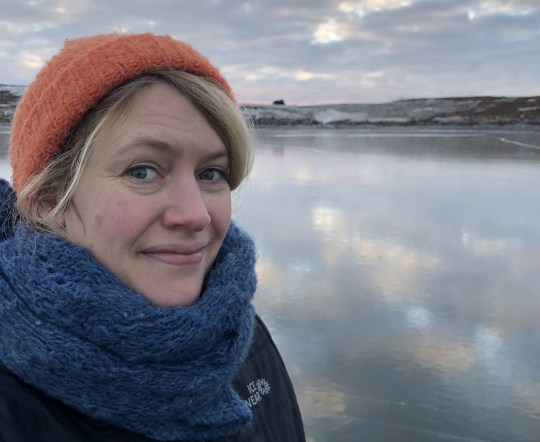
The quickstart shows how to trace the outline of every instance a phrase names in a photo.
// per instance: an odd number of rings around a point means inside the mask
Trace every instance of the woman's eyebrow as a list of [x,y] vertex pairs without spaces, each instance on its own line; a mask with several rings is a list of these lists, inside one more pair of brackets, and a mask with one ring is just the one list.
[[211,160],[218,160],[224,158],[228,160],[229,158],[229,153],[227,149],[225,148],[220,149],[220,150],[209,153],[206,157],[206,159]]
[[[153,148],[157,150],[170,151],[176,151],[175,147],[168,143],[158,139],[150,137],[138,137],[126,144],[120,146],[117,152],[118,155],[123,155],[129,153],[132,149]],[[208,160],[216,160],[224,157],[228,159],[230,155],[228,151],[225,147],[221,146],[205,155]]]
[[123,155],[131,153],[133,149],[137,149],[152,148],[157,150],[172,151],[173,147],[168,143],[154,138],[144,137],[139,137],[124,144],[121,144],[117,151],[117,155]]

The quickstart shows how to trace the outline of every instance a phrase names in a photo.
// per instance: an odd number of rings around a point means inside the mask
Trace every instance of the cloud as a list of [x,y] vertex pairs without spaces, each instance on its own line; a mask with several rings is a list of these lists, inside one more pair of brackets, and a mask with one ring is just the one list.
[[474,19],[480,16],[497,14],[508,15],[527,15],[535,11],[535,9],[530,2],[512,2],[500,0],[489,0],[478,2],[478,4],[468,9],[468,15],[470,19]]
[[1,83],[28,84],[45,58],[55,53],[66,38],[112,31],[169,33],[194,45],[227,74],[239,100],[269,102],[282,97],[289,103],[314,103],[352,101],[377,102],[406,97],[465,95],[540,95],[540,84],[536,79],[540,66],[537,55],[540,49],[540,7],[535,0],[466,0],[458,2],[447,0],[380,0],[346,1],[331,0],[263,1],[185,1],[180,4],[171,0],[155,0],[150,4],[146,1],[35,0],[28,2],[12,2],[4,6],[0,23]]
[[330,19],[320,24],[314,34],[314,38],[316,43],[329,43],[339,41],[343,39],[345,35],[344,31],[336,19]]
[[412,1],[404,0],[363,0],[359,1],[348,1],[340,3],[338,9],[343,12],[350,13],[354,13],[362,17],[363,16],[371,12],[377,12],[382,10],[399,8],[409,6]]
[[292,79],[296,81],[307,81],[315,79],[325,79],[327,80],[335,78],[334,74],[319,72],[312,72],[301,69],[292,71],[287,69],[283,69],[279,67],[269,66],[262,67],[263,68],[244,74],[241,68],[228,68],[224,69],[225,73],[241,75],[248,81],[259,81],[270,78],[277,79]]

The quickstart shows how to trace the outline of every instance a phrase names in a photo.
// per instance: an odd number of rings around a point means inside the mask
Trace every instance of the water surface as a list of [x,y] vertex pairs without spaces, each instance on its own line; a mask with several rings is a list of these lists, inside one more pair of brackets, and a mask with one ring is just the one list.
[[[538,190],[540,186],[540,149],[540,133],[373,131],[295,130],[260,130],[253,177],[234,196],[235,219],[255,236],[259,254],[257,308],[271,329],[291,373],[302,408],[308,440],[335,442],[460,441],[475,442],[499,441],[532,442],[540,439],[540,247]],[[0,175],[10,175],[5,161],[0,164]]]
[[540,306],[539,227],[540,150],[522,145],[540,145],[540,133],[477,133],[318,131],[261,131],[254,176],[236,198],[236,218],[255,236],[259,250],[259,274],[258,309],[270,325],[293,376],[304,415],[307,433],[311,441],[434,441],[537,441],[540,437]]

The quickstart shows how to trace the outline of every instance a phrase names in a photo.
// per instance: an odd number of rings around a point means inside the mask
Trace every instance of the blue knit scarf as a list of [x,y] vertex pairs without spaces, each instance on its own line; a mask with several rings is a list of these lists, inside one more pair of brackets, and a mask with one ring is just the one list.
[[[254,321],[254,312],[251,302],[256,287],[254,246],[248,235],[232,223],[214,264],[208,274],[199,300],[189,307],[157,307],[129,289],[83,249],[52,235],[40,233],[19,223],[14,232],[9,232],[4,221],[0,234],[9,237],[0,244],[0,361],[19,378],[91,417],[161,440],[201,440],[229,435],[238,431],[252,418],[248,408],[231,387],[231,380],[246,356],[251,340]],[[12,198],[0,182],[0,193],[5,201]]]

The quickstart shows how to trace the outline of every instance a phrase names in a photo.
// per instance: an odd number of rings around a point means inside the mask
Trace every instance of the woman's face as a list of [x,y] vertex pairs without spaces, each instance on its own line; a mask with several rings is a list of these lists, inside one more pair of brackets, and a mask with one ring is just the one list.
[[146,88],[137,95],[127,116],[104,130],[98,138],[74,194],[73,205],[59,221],[65,228],[69,238],[86,249],[130,288],[157,305],[189,305],[199,298],[204,278],[218,252],[230,222],[231,212],[231,192],[226,179],[229,166],[228,152],[220,138],[189,100],[169,86],[158,84]]

